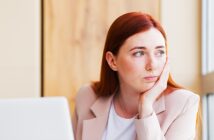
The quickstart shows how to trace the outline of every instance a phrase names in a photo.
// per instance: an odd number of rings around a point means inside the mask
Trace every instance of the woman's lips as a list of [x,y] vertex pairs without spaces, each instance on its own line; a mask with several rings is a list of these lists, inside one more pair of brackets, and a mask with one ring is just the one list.
[[145,79],[145,80],[149,82],[153,82],[157,81],[158,77],[159,76],[148,76],[143,78]]

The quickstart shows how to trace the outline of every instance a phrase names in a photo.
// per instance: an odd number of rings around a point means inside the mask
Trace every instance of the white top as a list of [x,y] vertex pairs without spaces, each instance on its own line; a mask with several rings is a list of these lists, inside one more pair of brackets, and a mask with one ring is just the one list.
[[135,140],[136,138],[136,133],[134,121],[135,117],[130,119],[123,118],[118,115],[115,111],[113,103],[112,102],[109,114],[108,122],[103,135],[102,140]]

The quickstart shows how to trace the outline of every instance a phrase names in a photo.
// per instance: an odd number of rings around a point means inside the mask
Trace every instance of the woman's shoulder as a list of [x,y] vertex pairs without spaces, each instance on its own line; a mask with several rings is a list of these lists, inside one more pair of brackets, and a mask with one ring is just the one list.
[[78,91],[76,95],[75,101],[76,105],[77,106],[82,105],[80,106],[88,105],[92,104],[97,98],[97,97],[93,89],[92,88],[91,84],[86,84],[82,86]]
[[176,89],[172,91],[165,96],[165,98],[168,108],[172,108],[171,107],[179,109],[179,108],[182,109],[188,108],[192,106],[198,106],[200,99],[199,95],[198,95],[195,93],[189,90],[185,89]]
[[168,94],[169,97],[174,98],[178,100],[184,100],[182,101],[189,100],[195,100],[195,101],[200,99],[198,98],[200,98],[198,94],[197,94],[192,91],[185,89],[176,89],[172,91],[170,91],[172,92]]

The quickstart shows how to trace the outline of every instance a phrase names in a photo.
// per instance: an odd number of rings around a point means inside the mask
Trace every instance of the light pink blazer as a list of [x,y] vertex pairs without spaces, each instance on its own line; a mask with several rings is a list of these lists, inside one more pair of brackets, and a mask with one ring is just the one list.
[[[145,118],[139,119],[135,119],[135,123],[137,136],[137,140],[193,140],[195,136],[196,120],[199,102],[199,96],[187,90],[180,89],[174,91],[171,93],[166,95],[162,95],[153,105],[154,113],[150,116]],[[76,99],[76,105],[75,110],[73,116],[73,125],[75,140],[101,140],[104,131],[107,123],[108,117],[109,112],[113,97],[105,98],[97,98],[94,92],[91,87],[88,85],[81,88],[78,93]]]

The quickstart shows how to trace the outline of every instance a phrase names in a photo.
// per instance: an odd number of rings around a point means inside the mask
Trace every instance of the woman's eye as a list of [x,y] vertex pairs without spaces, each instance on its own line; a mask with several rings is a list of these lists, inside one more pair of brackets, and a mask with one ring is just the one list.
[[165,53],[165,51],[161,50],[160,50],[155,54],[158,56],[163,56]]
[[139,51],[132,54],[134,55],[132,56],[139,57],[141,56],[145,54],[144,53],[143,51]]

